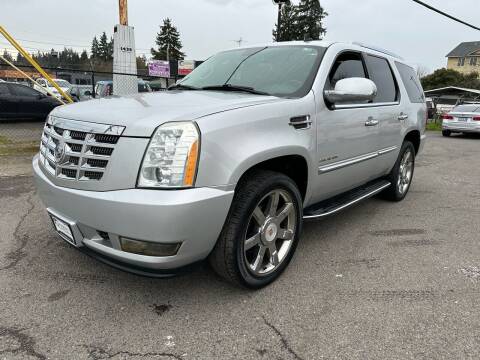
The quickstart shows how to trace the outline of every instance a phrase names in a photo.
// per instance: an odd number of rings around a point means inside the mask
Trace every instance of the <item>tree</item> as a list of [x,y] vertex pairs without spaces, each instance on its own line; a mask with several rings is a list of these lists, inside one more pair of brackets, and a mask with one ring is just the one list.
[[113,58],[113,39],[108,40],[108,38],[105,32],[104,31],[100,38],[99,45],[99,58],[105,62],[111,61]]
[[92,42],[91,51],[91,57],[94,59],[99,59],[101,54],[100,53],[100,46],[97,37],[95,36]]
[[313,40],[318,40],[322,38],[326,31],[322,24],[322,20],[328,15],[320,5],[319,0],[301,0],[296,9],[296,13],[297,40],[302,40],[306,38]]
[[182,51],[182,44],[180,39],[180,35],[176,27],[174,26],[169,18],[166,18],[163,22],[163,26],[160,26],[160,31],[157,35],[156,40],[157,50],[153,48],[151,50],[154,59],[159,60],[183,60],[186,55]]
[[7,50],[8,49],[5,49],[3,55],[4,58],[8,61],[13,63],[14,61],[13,57],[11,55]]
[[424,90],[428,90],[445,87],[452,86],[474,89],[480,89],[480,83],[479,74],[475,72],[468,74],[463,74],[455,70],[442,68],[435,71],[434,73],[421,78],[421,82]]
[[[280,36],[278,41],[290,41],[297,40],[299,36],[297,26],[297,12],[295,7],[287,3],[282,6],[281,15],[281,23]],[[277,42],[278,24],[277,22],[273,31],[273,40]]]
[[89,60],[88,54],[86,50],[84,49],[81,54],[80,57],[80,62],[83,64],[87,64]]

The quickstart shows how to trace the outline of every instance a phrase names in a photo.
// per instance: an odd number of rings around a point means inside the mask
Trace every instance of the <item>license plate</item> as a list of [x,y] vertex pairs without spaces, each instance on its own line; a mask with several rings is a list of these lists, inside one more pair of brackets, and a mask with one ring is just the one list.
[[457,120],[461,122],[466,122],[470,119],[467,117],[458,117]]
[[61,235],[63,239],[74,245],[76,245],[70,225],[63,221],[52,215],[51,216],[55,230]]

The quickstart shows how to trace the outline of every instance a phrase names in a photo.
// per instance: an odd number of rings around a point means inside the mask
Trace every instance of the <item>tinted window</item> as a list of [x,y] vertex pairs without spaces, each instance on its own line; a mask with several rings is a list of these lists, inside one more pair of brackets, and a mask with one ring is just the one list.
[[422,86],[414,69],[402,63],[396,62],[396,65],[407,91],[409,98],[412,103],[421,103],[425,102],[425,98]]
[[335,86],[338,81],[343,79],[355,77],[365,78],[366,76],[361,55],[356,53],[344,53],[339,56],[336,60],[330,73],[329,78],[329,82],[328,87],[333,90]]
[[35,90],[30,88],[26,86],[18,85],[12,85],[14,93],[18,96],[24,96],[35,97],[39,95],[40,93]]
[[9,95],[10,93],[9,89],[7,84],[4,84],[0,83],[0,95]]
[[278,46],[272,47],[234,50],[221,53],[207,60],[184,79],[181,84],[201,88],[212,86],[220,86],[228,84],[234,86],[249,87],[261,92],[265,92],[276,96],[295,97],[305,96],[310,90],[319,65],[325,49],[320,47],[308,46]]
[[376,84],[378,92],[376,97],[374,100],[375,103],[380,103],[395,102],[398,98],[398,93],[396,83],[392,72],[388,62],[386,59],[380,58],[375,56],[367,55],[366,58],[367,65],[367,69],[369,74],[369,78]]
[[480,106],[478,105],[459,105],[452,110],[452,112],[480,112]]

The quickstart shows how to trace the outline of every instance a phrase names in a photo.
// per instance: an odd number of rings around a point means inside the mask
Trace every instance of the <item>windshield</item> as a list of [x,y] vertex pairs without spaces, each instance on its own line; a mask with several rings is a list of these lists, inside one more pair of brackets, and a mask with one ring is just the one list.
[[452,112],[480,112],[480,105],[460,105],[456,107],[455,107]]
[[210,58],[183,79],[181,85],[198,89],[209,87],[219,87],[224,86],[250,88],[260,92],[282,97],[301,97],[306,95],[310,90],[325,50],[325,48],[313,46],[276,46],[272,47],[241,49],[222,52]]
[[[71,85],[67,81],[63,80],[55,80],[55,81],[60,87],[65,88],[69,88]],[[51,85],[52,87],[54,86],[52,85]]]

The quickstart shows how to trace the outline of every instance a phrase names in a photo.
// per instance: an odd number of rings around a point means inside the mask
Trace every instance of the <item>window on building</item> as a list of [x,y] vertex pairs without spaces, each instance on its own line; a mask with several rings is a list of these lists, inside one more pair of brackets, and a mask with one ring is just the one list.
[[458,64],[456,65],[460,66],[464,66],[465,64],[465,58],[459,58],[458,60]]
[[470,60],[470,66],[477,66],[477,59],[479,58],[475,57],[471,57]]

